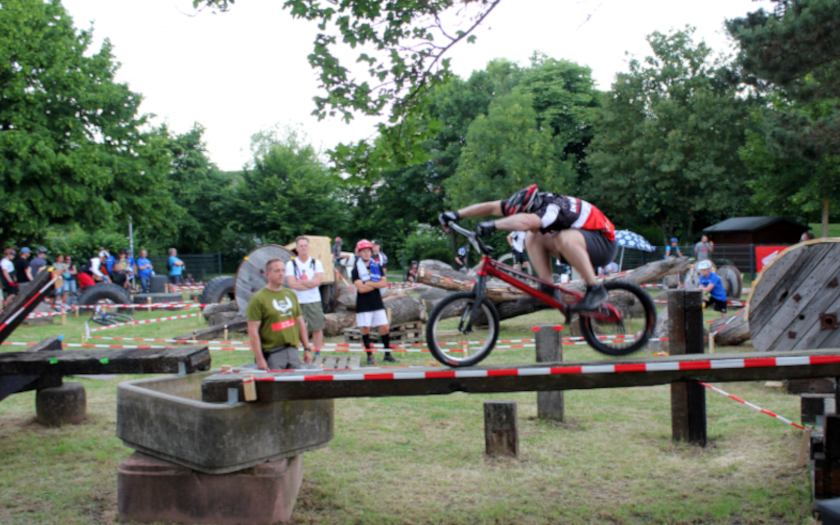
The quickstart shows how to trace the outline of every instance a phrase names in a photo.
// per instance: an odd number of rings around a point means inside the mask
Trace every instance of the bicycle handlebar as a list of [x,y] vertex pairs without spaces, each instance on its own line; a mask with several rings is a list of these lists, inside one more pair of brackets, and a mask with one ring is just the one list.
[[467,238],[472,246],[480,253],[487,255],[493,252],[493,248],[487,245],[477,236],[475,232],[466,229],[451,221],[447,226]]

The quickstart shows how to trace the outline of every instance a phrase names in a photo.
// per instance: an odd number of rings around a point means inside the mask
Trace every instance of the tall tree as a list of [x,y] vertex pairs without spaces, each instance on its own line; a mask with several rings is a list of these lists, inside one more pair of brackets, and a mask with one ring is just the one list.
[[[806,212],[820,205],[823,210],[823,235],[827,235],[830,201],[840,199],[840,186],[838,174],[840,143],[840,31],[840,3],[833,0],[776,0],[778,6],[772,14],[761,9],[743,18],[728,20],[727,25],[730,33],[740,44],[739,62],[748,81],[765,90],[777,90],[775,96],[780,103],[768,108],[762,115],[766,151],[776,157],[798,159],[811,166],[788,192],[796,194],[796,199]],[[783,185],[790,172],[776,172],[776,185]],[[762,177],[771,183],[772,174],[762,173]]]
[[693,28],[666,35],[656,32],[648,37],[653,53],[642,62],[631,60],[629,73],[618,73],[597,124],[599,131],[590,146],[588,162],[593,175],[586,195],[621,226],[656,225],[666,238],[678,232],[691,237],[696,227],[736,213],[749,203],[746,172],[737,152],[744,141],[744,131],[749,122],[750,99],[742,94],[733,76],[721,63],[712,61],[710,49],[703,43],[695,44],[692,38]]
[[27,242],[42,236],[47,225],[76,222],[88,228],[127,221],[128,215],[142,219],[164,232],[171,228],[165,217],[177,208],[166,190],[165,177],[169,160],[163,139],[154,132],[142,131],[147,120],[137,112],[141,97],[113,79],[117,68],[107,39],[98,52],[90,53],[91,31],[75,31],[70,18],[58,0],[4,0],[0,9],[0,94],[0,201],[5,209],[0,219],[0,242]]

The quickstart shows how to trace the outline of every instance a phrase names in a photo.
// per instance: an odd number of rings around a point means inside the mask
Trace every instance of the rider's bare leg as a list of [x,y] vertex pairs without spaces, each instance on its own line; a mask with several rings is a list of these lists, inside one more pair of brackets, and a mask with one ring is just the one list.
[[546,234],[532,231],[528,231],[525,242],[527,247],[530,260],[538,275],[542,279],[553,283],[550,255],[557,250],[556,249],[550,234]]
[[577,269],[586,284],[591,286],[597,283],[597,278],[589,257],[584,236],[579,230],[573,229],[566,229],[560,231],[553,236],[554,245],[570,265]]

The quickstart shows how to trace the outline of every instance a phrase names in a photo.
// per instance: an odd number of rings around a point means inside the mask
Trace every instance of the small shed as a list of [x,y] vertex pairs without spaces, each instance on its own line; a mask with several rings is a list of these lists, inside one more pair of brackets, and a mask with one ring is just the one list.
[[716,244],[778,245],[797,244],[803,232],[809,231],[810,227],[802,223],[781,217],[737,217],[728,219],[703,229]]

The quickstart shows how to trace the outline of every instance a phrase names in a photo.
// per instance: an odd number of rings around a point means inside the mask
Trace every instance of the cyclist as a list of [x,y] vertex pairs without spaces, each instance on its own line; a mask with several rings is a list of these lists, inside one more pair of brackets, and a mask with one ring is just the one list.
[[[456,211],[448,211],[440,214],[439,219],[444,228],[458,219],[499,215],[505,218],[480,222],[475,230],[478,236],[485,236],[498,229],[506,231],[527,231],[526,244],[531,261],[541,279],[552,282],[550,255],[564,259],[580,272],[587,286],[586,294],[580,302],[570,307],[571,311],[593,311],[609,298],[607,290],[597,282],[594,267],[606,265],[613,260],[617,252],[614,227],[610,220],[594,205],[575,197],[540,191],[535,183],[519,191],[506,200],[478,203]],[[553,294],[554,289],[542,284],[540,290],[549,295]]]

